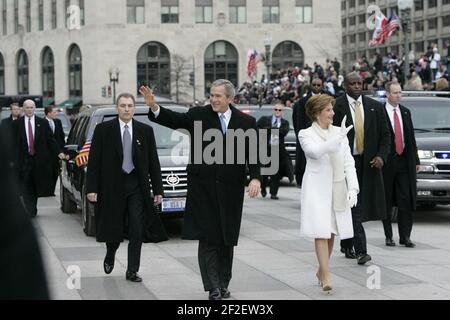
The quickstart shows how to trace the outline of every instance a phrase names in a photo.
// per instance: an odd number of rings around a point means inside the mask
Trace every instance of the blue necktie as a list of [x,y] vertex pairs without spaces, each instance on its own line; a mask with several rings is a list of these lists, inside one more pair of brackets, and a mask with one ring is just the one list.
[[221,114],[219,118],[220,118],[221,125],[223,134],[225,134],[227,130],[227,126],[225,121],[225,117],[224,114]]

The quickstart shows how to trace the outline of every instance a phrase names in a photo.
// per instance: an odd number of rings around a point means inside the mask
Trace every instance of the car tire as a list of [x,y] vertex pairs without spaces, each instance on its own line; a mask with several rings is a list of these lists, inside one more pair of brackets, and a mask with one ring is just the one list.
[[77,208],[77,206],[75,202],[71,199],[69,193],[66,188],[64,188],[61,178],[59,179],[60,185],[60,202],[61,206],[60,207],[62,212],[65,213],[72,213],[76,212]]
[[85,187],[83,187],[82,197],[82,201],[81,220],[84,233],[88,236],[95,236],[95,226],[94,205],[87,198],[86,192],[85,191]]

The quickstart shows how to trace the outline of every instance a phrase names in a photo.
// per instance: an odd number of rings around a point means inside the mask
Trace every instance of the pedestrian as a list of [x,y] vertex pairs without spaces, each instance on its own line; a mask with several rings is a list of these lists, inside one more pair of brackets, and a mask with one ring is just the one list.
[[20,197],[18,178],[14,173],[15,164],[13,160],[13,149],[11,144],[12,138],[7,127],[0,125],[0,132],[0,244],[0,300],[49,300],[49,295],[45,272],[42,261],[37,237],[29,216]]
[[159,217],[155,212],[154,205],[158,205],[162,202],[163,189],[160,166],[153,129],[149,126],[133,119],[135,111],[135,99],[133,95],[126,93],[121,93],[116,100],[116,106],[118,117],[97,125],[95,129],[90,150],[87,172],[86,192],[88,200],[95,204],[96,241],[105,242],[107,250],[103,265],[105,273],[109,274],[113,271],[116,252],[124,238],[124,229],[129,238],[128,251],[128,261],[125,279],[134,282],[141,282],[142,280],[138,273],[140,266],[141,249],[147,227],[145,222],[151,218],[151,225],[156,231],[159,241],[167,239]]
[[4,125],[8,125],[12,123],[13,121],[18,120],[21,116],[21,110],[18,103],[12,103],[10,106],[10,113],[11,113],[9,117],[2,120],[2,124]]
[[359,187],[355,169],[355,163],[350,150],[347,135],[353,126],[345,127],[346,117],[343,118],[341,128],[333,126],[333,108],[335,101],[333,97],[326,95],[316,95],[306,102],[306,113],[313,122],[309,128],[300,131],[298,137],[307,159],[305,173],[303,179],[303,191],[301,195],[301,234],[315,239],[315,249],[320,268],[316,274],[323,291],[329,292],[332,290],[331,277],[329,270],[329,261],[333,250],[334,238],[337,234],[342,239],[351,239],[353,235],[353,230],[351,208],[356,205]]
[[[57,112],[55,106],[51,106],[44,107],[45,118],[47,121],[57,145],[59,153],[64,153],[65,139],[65,135],[63,129],[62,122],[57,117]],[[55,163],[53,165],[54,170],[53,181],[53,190],[55,190],[56,184],[59,177],[60,171],[61,165],[60,167],[60,162],[58,158],[54,158]]]
[[64,159],[65,155],[59,151],[47,121],[34,115],[36,107],[34,100],[25,100],[23,106],[24,116],[18,120],[12,123],[12,131],[15,138],[14,146],[16,149],[16,163],[21,185],[21,193],[27,210],[31,217],[37,216],[37,202],[39,197],[47,197],[54,196],[54,180],[53,182],[55,158]]
[[[285,107],[281,101],[277,101],[274,106],[273,112],[273,116],[263,116],[258,120],[257,125],[258,129],[267,130],[267,144],[269,155],[272,150],[272,145],[277,153],[278,151],[279,167],[276,173],[269,176],[265,175],[262,176],[262,180],[261,193],[262,197],[266,197],[267,193],[266,187],[270,186],[271,200],[277,200],[279,199],[277,195],[281,178],[285,175],[282,173],[286,172],[288,177],[293,180],[292,167],[291,161],[288,152],[287,152],[284,140],[290,129],[289,122],[285,119],[283,119],[283,110]],[[273,128],[279,130],[277,134],[272,133]]]
[[[191,136],[191,161],[187,168],[188,176],[188,189],[182,238],[190,240],[199,240],[198,258],[204,289],[209,292],[209,300],[218,300],[231,297],[228,288],[232,275],[233,252],[238,243],[242,214],[245,186],[247,176],[246,171],[247,166],[250,179],[248,191],[250,197],[256,197],[261,189],[259,160],[254,163],[250,160],[250,142],[246,138],[245,149],[245,154],[236,154],[235,150],[224,150],[223,155],[234,152],[234,158],[232,163],[220,159],[211,164],[207,164],[202,156],[204,151],[211,147],[211,143],[204,142],[201,137],[194,136],[194,127],[201,125],[202,138],[207,131],[216,132],[218,136],[225,137],[227,130],[241,129],[246,133],[257,132],[256,120],[252,117],[241,112],[231,105],[235,94],[234,84],[227,80],[220,79],[213,82],[211,88],[210,105],[192,108],[186,113],[177,113],[156,104],[151,90],[147,87],[141,87],[140,91],[149,107],[149,119],[162,125],[175,129],[183,129],[188,130]],[[237,163],[237,156],[245,156],[245,163]],[[202,162],[194,161],[199,155]]]
[[385,197],[382,173],[382,167],[386,162],[390,146],[390,134],[382,104],[362,94],[362,79],[357,73],[353,72],[347,75],[344,83],[346,94],[336,99],[334,125],[340,124],[346,115],[346,126],[355,126],[348,134],[348,138],[356,169],[360,190],[357,207],[352,208],[352,217],[354,232],[354,239],[341,240],[341,250],[347,258],[352,259],[356,258],[359,265],[363,265],[372,259],[367,252],[367,242],[364,228],[362,223],[368,221],[381,220],[386,218],[386,207],[380,204],[385,204]]
[[386,89],[387,101],[384,106],[384,110],[389,121],[389,128],[391,135],[391,145],[386,164],[383,167],[383,173],[386,201],[387,218],[383,220],[384,233],[386,238],[385,243],[388,246],[394,246],[391,218],[392,207],[398,207],[398,212],[397,216],[400,244],[410,248],[416,247],[410,239],[413,223],[413,212],[416,208],[416,201],[417,189],[416,174],[419,170],[420,166],[420,161],[418,156],[414,130],[410,110],[400,104],[402,93],[401,86],[397,83],[387,82]]

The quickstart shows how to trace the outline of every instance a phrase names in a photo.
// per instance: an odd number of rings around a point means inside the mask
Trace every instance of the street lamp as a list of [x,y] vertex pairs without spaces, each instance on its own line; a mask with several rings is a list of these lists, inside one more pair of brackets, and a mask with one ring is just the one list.
[[109,69],[109,73],[110,83],[114,84],[113,85],[113,104],[116,104],[116,83],[120,82],[119,81],[119,74],[120,72],[118,68],[115,68],[113,71],[113,67]]
[[265,60],[267,75],[266,74],[267,83],[271,82],[270,81],[270,77],[271,57],[271,53],[272,37],[270,33],[266,33],[265,36],[264,40],[265,50]]
[[404,38],[404,53],[405,57],[404,66],[404,84],[406,84],[407,76],[409,72],[409,51],[410,53],[409,44],[410,25],[411,17],[411,10],[414,4],[414,0],[398,0],[397,4],[399,9],[401,13],[401,17],[402,27]]

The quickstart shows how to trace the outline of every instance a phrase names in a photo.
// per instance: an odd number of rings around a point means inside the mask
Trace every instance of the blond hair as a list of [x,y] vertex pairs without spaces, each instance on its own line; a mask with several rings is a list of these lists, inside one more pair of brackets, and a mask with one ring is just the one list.
[[319,94],[321,95],[312,96],[307,102],[305,108],[306,115],[313,121],[316,121],[317,116],[330,104],[334,107],[335,103],[335,99],[332,97],[326,94]]

